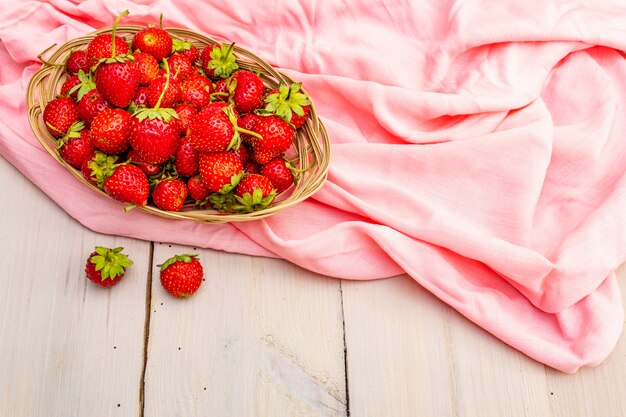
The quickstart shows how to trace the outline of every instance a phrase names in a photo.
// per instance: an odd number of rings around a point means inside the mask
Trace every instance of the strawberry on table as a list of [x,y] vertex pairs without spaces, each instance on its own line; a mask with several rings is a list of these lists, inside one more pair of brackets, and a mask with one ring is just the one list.
[[159,209],[169,211],[181,211],[187,197],[188,191],[186,183],[182,180],[177,178],[168,178],[158,182],[152,192],[152,198],[155,204]]
[[51,100],[44,108],[43,117],[44,122],[49,132],[55,137],[63,137],[74,123],[78,120],[78,111],[76,102],[71,97],[62,97]]
[[183,254],[176,255],[166,260],[162,265],[158,265],[160,268],[160,281],[164,289],[173,296],[179,298],[187,298],[196,292],[201,285],[204,275],[202,266],[196,254]]
[[106,287],[112,286],[119,282],[125,274],[127,268],[133,264],[132,260],[126,255],[122,253],[123,247],[117,247],[112,249],[100,246],[96,246],[94,252],[91,253],[86,263],[85,272],[88,279],[99,286]]
[[115,108],[110,109],[106,109],[97,114],[94,118],[91,125],[91,136],[93,147],[107,154],[120,154],[126,151],[130,147],[129,136],[132,125],[131,118],[131,114],[121,109]]

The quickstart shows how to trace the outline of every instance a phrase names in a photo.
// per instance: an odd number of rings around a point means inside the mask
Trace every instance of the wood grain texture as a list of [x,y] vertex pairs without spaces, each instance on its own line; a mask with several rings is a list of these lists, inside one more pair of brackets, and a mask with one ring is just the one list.
[[321,277],[280,260],[257,258],[206,250],[196,250],[205,270],[205,281],[197,293],[187,299],[175,299],[165,292],[160,283],[156,266],[174,254],[189,253],[190,248],[172,245],[157,244],[154,251],[151,319],[145,387],[145,417],[218,415],[222,417],[237,416],[346,416],[346,406],[341,299],[339,281]]
[[[0,189],[13,191],[16,199],[0,199],[0,251],[3,255],[0,265],[0,388],[0,417],[41,416],[136,416],[140,413],[139,390],[143,360],[143,341],[146,283],[149,243],[94,234],[74,221],[4,160],[0,158]],[[117,286],[108,290],[93,285],[84,276],[85,259],[97,244],[123,246],[136,263]]]
[[[419,415],[477,417],[496,415],[569,417],[574,416],[624,416],[626,400],[626,340],[623,335],[612,355],[599,367],[582,370],[574,375],[566,375],[545,367],[499,341],[443,303],[404,275],[392,279],[368,282],[343,282],[350,412],[351,417],[362,417],[388,415],[409,417]],[[626,288],[626,272],[622,266],[619,285]]]

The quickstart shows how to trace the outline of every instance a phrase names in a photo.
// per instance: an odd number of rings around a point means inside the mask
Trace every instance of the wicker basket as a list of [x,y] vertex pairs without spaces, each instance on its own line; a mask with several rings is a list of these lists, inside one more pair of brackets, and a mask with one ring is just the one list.
[[[153,206],[145,206],[135,208],[160,216],[172,219],[187,219],[205,223],[219,223],[254,220],[268,216],[304,200],[316,192],[326,180],[330,157],[330,143],[327,132],[317,116],[313,102],[310,107],[310,114],[306,122],[297,132],[293,147],[288,151],[286,156],[295,166],[311,168],[301,174],[297,184],[276,197],[275,201],[269,208],[246,214],[225,214],[212,209],[194,209],[193,202],[188,202],[181,212],[170,212],[161,210]],[[35,135],[46,150],[88,187],[110,198],[107,194],[86,180],[81,173],[63,160],[60,155],[53,138],[46,128],[42,116],[43,110],[48,102],[55,98],[67,76],[63,67],[45,64],[31,79],[27,91],[27,102],[29,122]],[[275,88],[281,83],[291,84],[293,80],[272,68],[269,64],[250,52],[235,45],[234,50],[237,62],[240,68],[258,72],[268,88]],[[64,63],[73,49],[85,49],[87,45],[96,35],[103,33],[111,33],[112,28],[109,27],[72,40],[63,45],[46,60],[51,63]],[[194,43],[200,49],[218,42],[206,36],[184,29],[173,28],[166,30],[173,35]],[[118,27],[116,33],[128,41],[143,27],[126,25]]]

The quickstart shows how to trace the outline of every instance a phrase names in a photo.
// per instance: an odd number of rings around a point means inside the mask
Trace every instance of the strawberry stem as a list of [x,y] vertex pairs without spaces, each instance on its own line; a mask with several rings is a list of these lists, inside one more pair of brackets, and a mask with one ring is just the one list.
[[263,138],[261,135],[256,132],[243,128],[236,126],[235,125],[235,130],[240,133],[244,133],[255,137],[262,140]]
[[160,29],[163,29],[163,13],[162,14],[161,12],[160,17],[159,23]]
[[58,44],[56,43],[49,47],[38,55],[37,56],[38,59],[42,62],[47,65],[54,66],[65,66],[65,64],[54,63],[47,61],[43,59],[43,55],[47,52],[53,48]]
[[164,57],[163,61],[165,65],[166,75],[166,82],[164,87],[154,108],[156,110],[158,110],[166,92],[169,87],[170,77],[170,72],[169,65],[166,57],[165,59]]
[[115,53],[116,51],[115,42],[116,30],[121,18],[129,14],[129,10],[124,10],[116,19],[113,26],[112,31],[112,54],[111,58],[113,58],[117,55]]

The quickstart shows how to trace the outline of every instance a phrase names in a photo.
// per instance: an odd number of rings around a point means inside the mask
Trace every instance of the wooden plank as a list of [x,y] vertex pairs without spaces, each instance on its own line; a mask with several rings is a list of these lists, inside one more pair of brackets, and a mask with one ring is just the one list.
[[[222,417],[235,416],[346,416],[346,404],[340,281],[321,277],[281,260],[258,258],[208,250],[200,250],[174,245],[156,244],[154,253],[150,327],[145,385],[145,417],[218,415]],[[157,265],[173,255],[188,252],[198,253],[205,270],[205,281],[198,292],[188,299],[175,299],[165,292],[160,283]]]
[[370,282],[343,282],[346,331],[350,412],[352,417],[391,415],[396,416],[484,416],[488,415],[529,416],[545,415],[548,403],[542,401],[545,378],[543,367],[489,335],[415,283],[410,277],[404,275],[390,279]]
[[[626,416],[626,334],[623,334],[610,356],[598,367],[582,369],[574,375],[566,375],[546,367],[550,404],[553,411],[551,415],[555,417],[582,416],[596,416],[619,417]],[[626,264],[619,269],[617,273],[620,286],[623,305],[626,305]]]
[[[136,416],[140,414],[139,387],[142,373],[146,285],[149,261],[150,243],[95,234],[73,220],[2,158],[0,158],[0,190],[14,197],[0,199],[0,250],[3,260],[0,264],[0,387],[0,416],[110,416],[115,415]],[[91,284],[84,276],[85,259],[97,244],[123,246],[135,262],[125,278],[114,288],[104,289]]]

